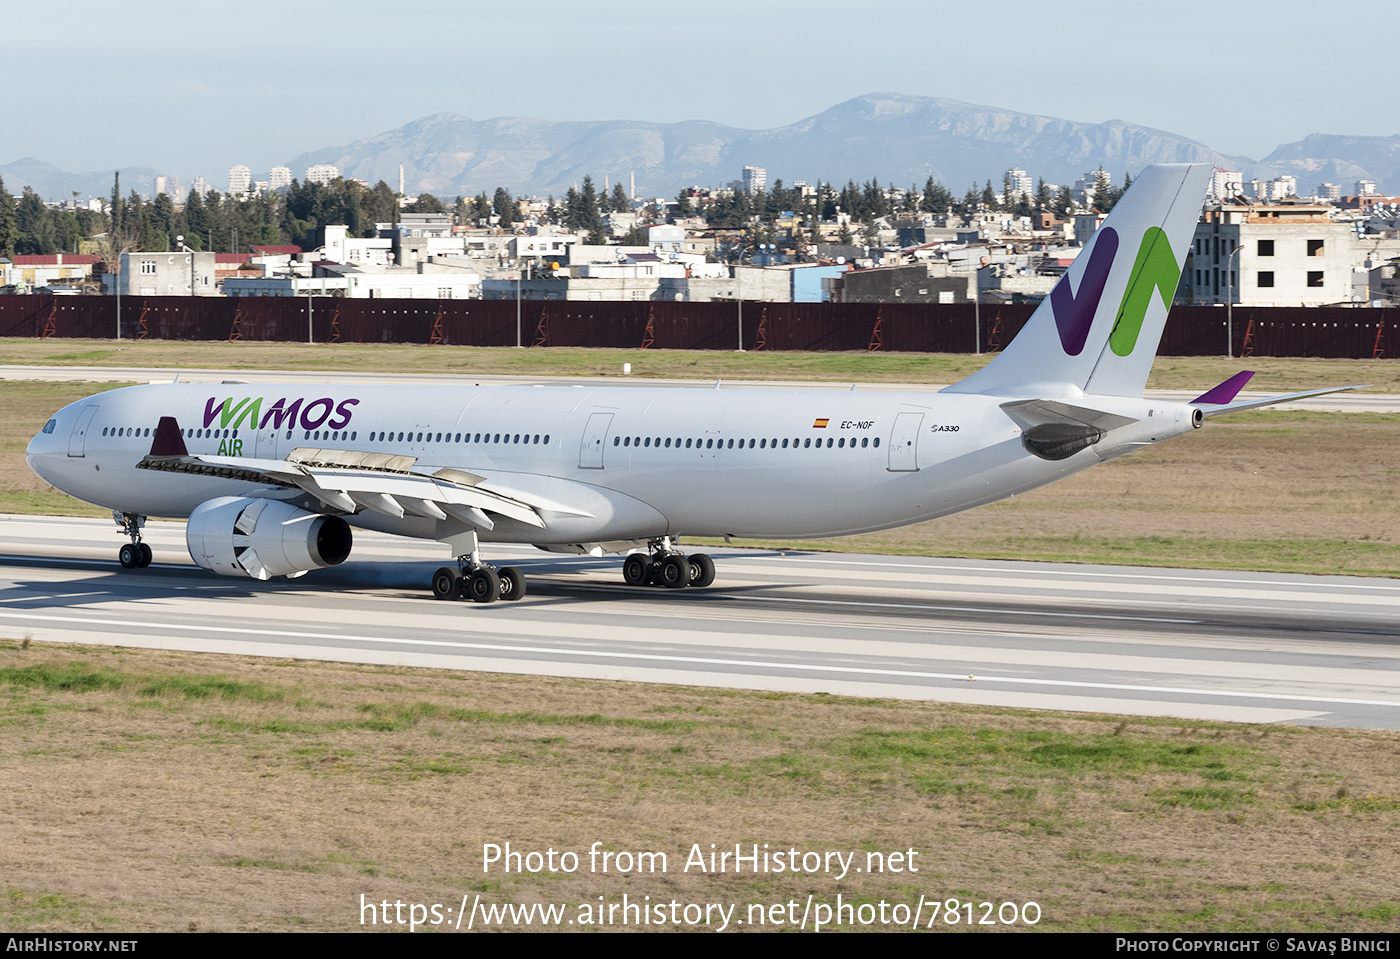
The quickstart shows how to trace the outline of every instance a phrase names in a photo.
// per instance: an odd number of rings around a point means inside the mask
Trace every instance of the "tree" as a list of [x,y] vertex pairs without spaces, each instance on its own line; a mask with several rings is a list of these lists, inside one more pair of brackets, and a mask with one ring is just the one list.
[[590,175],[585,175],[582,190],[579,197],[580,211],[583,221],[578,227],[588,230],[592,234],[601,236],[605,234],[602,223],[599,202],[599,198]]
[[16,252],[23,254],[52,254],[58,252],[57,235],[53,220],[39,195],[29,186],[24,186],[17,209],[18,238],[16,244]]
[[1109,212],[1116,201],[1108,174],[1101,167],[1095,171],[1095,184],[1093,188],[1093,206],[1100,212],[1105,213]]
[[631,202],[620,182],[615,184],[611,196],[611,201],[610,206],[611,212],[628,212],[631,208]]
[[923,192],[922,207],[926,212],[937,213],[946,213],[953,204],[953,198],[950,192],[941,183],[936,181],[930,176],[927,180]]
[[406,208],[407,212],[420,213],[445,213],[446,211],[440,200],[430,193],[423,193],[416,198],[414,202]]
[[18,238],[18,230],[14,197],[5,190],[2,177],[0,179],[0,256],[8,257],[14,255],[15,245]]
[[493,195],[492,207],[495,213],[499,218],[499,224],[503,227],[508,227],[520,220],[519,207],[509,191],[502,187],[497,187]]

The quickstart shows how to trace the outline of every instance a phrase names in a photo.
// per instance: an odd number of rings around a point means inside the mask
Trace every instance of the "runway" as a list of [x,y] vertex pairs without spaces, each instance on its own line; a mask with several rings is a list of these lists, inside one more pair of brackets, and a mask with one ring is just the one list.
[[[664,387],[671,388],[712,388],[715,380],[675,379],[644,377],[558,377],[408,373],[324,372],[253,370],[186,369],[178,371],[181,382],[298,383],[312,382],[399,385],[514,385],[546,383],[556,385]],[[0,365],[0,379],[54,382],[82,381],[95,383],[170,382],[177,372],[168,368],[146,367],[100,367]],[[1304,410],[1316,412],[1400,412],[1400,394],[1342,393],[1304,399],[1274,407],[1279,410]],[[724,389],[810,389],[846,391],[854,386],[850,382],[723,380]],[[947,384],[859,383],[853,387],[862,391],[937,392]],[[1188,402],[1200,394],[1196,391],[1148,389],[1143,395],[1171,402]],[[1245,390],[1236,398],[1241,401],[1266,398],[1274,393]],[[1317,383],[1317,388],[1349,384],[1341,383]]]
[[355,551],[344,566],[268,583],[216,577],[190,564],[181,523],[151,523],[146,530],[156,563],[146,570],[122,571],[115,558],[122,539],[109,521],[0,515],[0,636],[457,669],[929,700],[1002,706],[1273,723],[1400,729],[1400,581],[1376,579],[722,549],[713,551],[720,575],[707,590],[630,589],[621,584],[620,559],[556,556],[525,547],[491,547],[489,559],[522,567],[530,593],[522,602],[485,605],[434,601],[426,588],[432,571],[448,560],[446,547],[357,531]]

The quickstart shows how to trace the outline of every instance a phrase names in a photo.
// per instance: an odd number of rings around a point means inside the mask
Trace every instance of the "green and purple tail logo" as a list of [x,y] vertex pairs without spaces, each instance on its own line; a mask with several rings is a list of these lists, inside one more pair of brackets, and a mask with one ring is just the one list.
[[[1145,231],[1109,336],[1109,345],[1117,356],[1129,356],[1134,349],[1155,290],[1168,309],[1180,275],[1180,270],[1164,230],[1154,226]],[[1119,242],[1117,231],[1105,226],[1097,235],[1077,292],[1072,291],[1066,278],[1057,284],[1051,292],[1051,303],[1062,347],[1067,355],[1078,356],[1084,349],[1118,250]]]

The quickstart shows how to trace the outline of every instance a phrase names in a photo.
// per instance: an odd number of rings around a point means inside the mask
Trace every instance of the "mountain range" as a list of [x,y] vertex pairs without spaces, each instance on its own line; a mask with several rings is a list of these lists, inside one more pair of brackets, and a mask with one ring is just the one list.
[[[517,194],[558,197],[591,174],[601,191],[605,177],[615,184],[634,178],[639,196],[673,196],[685,185],[720,185],[739,178],[745,165],[764,167],[772,181],[864,181],[874,176],[888,186],[922,185],[930,175],[957,194],[989,180],[998,188],[1003,171],[1014,165],[1053,184],[1069,184],[1100,165],[1117,180],[1154,162],[1206,162],[1243,172],[1247,180],[1294,174],[1304,194],[1326,180],[1350,193],[1356,179],[1375,179],[1381,192],[1400,192],[1400,137],[1315,135],[1279,147],[1262,160],[1223,154],[1187,137],[1118,120],[1091,124],[944,99],[874,92],[842,103],[788,126],[750,131],[710,122],[557,121],[512,117],[476,120],[453,113],[438,113],[353,143],[306,152],[286,164],[300,177],[309,165],[329,162],[348,177],[397,185],[401,164],[408,193],[431,192],[443,198],[474,195],[503,185]],[[14,194],[26,183],[50,199],[66,198],[75,190],[100,196],[111,191],[111,172],[71,175],[35,159],[0,166],[7,188]],[[152,169],[122,170],[124,186],[149,189]],[[210,182],[222,187],[225,178],[206,174]]]

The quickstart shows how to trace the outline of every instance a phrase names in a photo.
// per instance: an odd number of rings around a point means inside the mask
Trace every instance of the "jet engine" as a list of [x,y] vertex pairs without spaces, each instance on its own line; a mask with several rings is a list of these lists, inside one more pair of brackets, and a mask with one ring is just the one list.
[[307,512],[281,501],[250,497],[217,497],[198,506],[190,516],[187,528],[187,547],[195,564],[219,574],[267,580],[278,575],[296,577],[312,569],[338,565],[348,557],[352,546],[352,532],[347,522],[339,516]]

